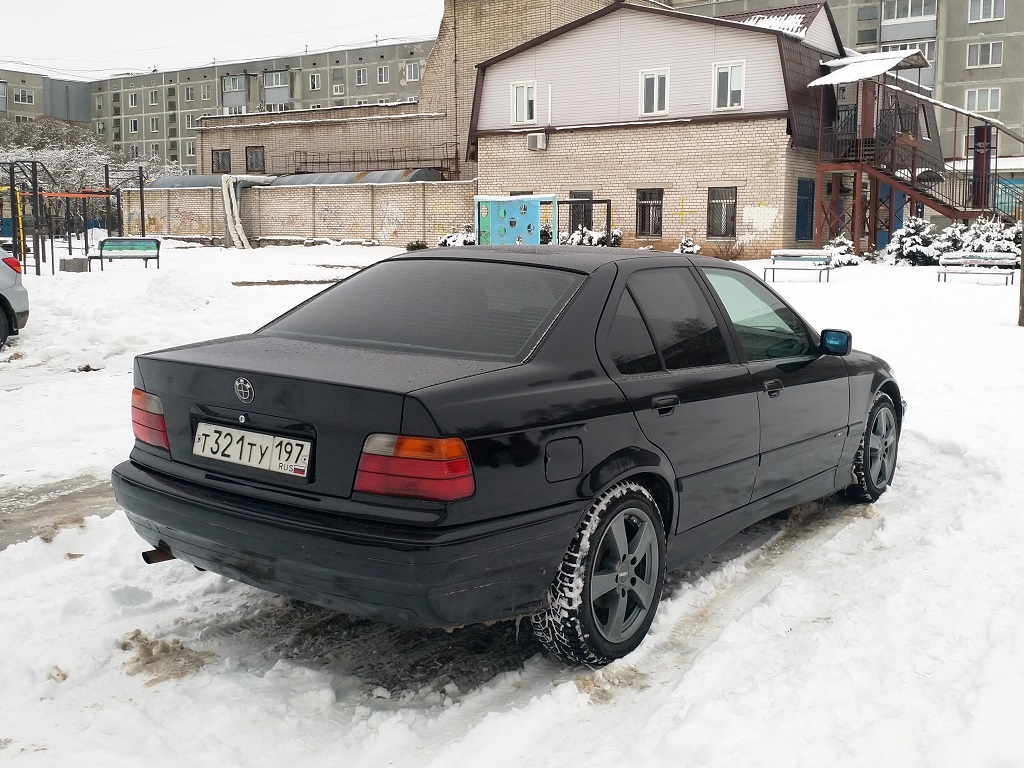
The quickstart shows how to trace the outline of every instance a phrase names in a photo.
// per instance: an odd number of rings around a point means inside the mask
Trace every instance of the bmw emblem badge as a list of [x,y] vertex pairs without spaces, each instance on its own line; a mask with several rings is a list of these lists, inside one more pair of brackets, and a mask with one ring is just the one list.
[[252,401],[254,397],[254,387],[248,379],[243,377],[238,377],[234,383],[234,389],[237,396],[241,402],[248,403]]

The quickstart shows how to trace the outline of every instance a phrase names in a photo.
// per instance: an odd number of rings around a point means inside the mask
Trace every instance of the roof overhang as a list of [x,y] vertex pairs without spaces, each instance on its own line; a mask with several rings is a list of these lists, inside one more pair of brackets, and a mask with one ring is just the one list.
[[856,82],[879,76],[892,70],[925,68],[930,66],[922,53],[916,49],[904,51],[894,51],[882,52],[831,60],[823,63],[832,68],[831,72],[810,82],[808,86],[832,85]]

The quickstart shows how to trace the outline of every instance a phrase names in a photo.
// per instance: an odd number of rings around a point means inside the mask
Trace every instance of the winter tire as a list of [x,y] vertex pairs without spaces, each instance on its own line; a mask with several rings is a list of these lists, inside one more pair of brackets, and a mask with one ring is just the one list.
[[9,336],[11,330],[9,321],[3,307],[0,305],[0,347],[3,347]]
[[648,632],[660,601],[665,575],[666,547],[663,518],[653,497],[639,484],[627,481],[614,486],[597,498],[582,520],[550,589],[548,608],[532,617],[534,632],[547,650],[568,663],[601,666],[626,655],[638,647]]
[[874,502],[886,491],[894,476],[897,457],[900,427],[893,402],[888,395],[878,392],[868,413],[867,425],[854,461],[854,483],[846,489],[846,495],[851,499],[864,502]]

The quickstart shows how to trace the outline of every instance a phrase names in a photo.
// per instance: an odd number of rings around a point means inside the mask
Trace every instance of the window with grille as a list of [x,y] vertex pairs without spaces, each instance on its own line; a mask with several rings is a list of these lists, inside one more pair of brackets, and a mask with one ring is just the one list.
[[[569,206],[569,213],[570,229],[575,232],[582,227],[593,230],[593,206],[590,204],[573,204]],[[570,190],[569,196],[571,199],[586,200],[593,200],[593,190]]]
[[212,168],[212,173],[230,173],[231,169],[231,155],[229,149],[214,149],[211,154]]
[[711,237],[735,237],[736,229],[737,187],[732,187],[708,188],[707,235]]
[[663,195],[665,191],[661,188],[650,188],[646,189],[638,189],[636,193],[636,233],[638,237],[660,237],[662,232]]
[[265,152],[265,146],[248,146],[245,148],[246,168],[246,173],[266,173]]

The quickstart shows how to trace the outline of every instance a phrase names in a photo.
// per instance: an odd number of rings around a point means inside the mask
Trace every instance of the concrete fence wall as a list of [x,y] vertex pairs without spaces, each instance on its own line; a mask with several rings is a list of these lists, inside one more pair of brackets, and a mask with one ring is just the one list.
[[[416,239],[433,246],[438,237],[473,223],[473,199],[477,192],[477,181],[462,182],[424,182],[322,186],[253,187],[243,190],[241,212],[245,233],[254,244],[280,239],[373,239],[390,246],[403,246]],[[177,236],[201,239],[220,239],[224,236],[223,206],[220,188],[147,190],[145,194],[146,234]],[[130,191],[124,194],[125,234],[138,234],[142,231],[138,192]]]

